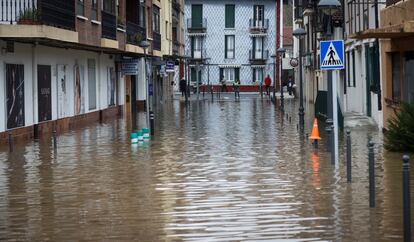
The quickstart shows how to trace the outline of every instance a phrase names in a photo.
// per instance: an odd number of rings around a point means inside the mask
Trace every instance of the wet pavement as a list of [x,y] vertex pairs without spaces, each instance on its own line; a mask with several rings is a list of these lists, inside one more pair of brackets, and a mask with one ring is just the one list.
[[[187,106],[180,99],[156,109],[156,137],[147,144],[132,147],[129,140],[130,122],[120,119],[92,125],[59,136],[57,153],[53,151],[50,139],[17,144],[13,153],[9,154],[6,147],[0,147],[0,240],[25,241],[402,241],[402,207],[401,154],[383,151],[381,131],[364,128],[352,131],[353,147],[353,183],[347,185],[343,141],[341,137],[339,165],[331,165],[323,139],[318,151],[296,130],[298,104],[293,100],[286,100],[286,112],[292,119],[291,124],[270,101],[253,95],[243,96],[237,103],[230,95],[218,101],[191,101]],[[377,207],[370,210],[368,200],[368,175],[367,142],[371,139],[375,142],[376,163]],[[308,117],[305,130],[309,133],[313,118]],[[137,125],[143,126],[143,113]]]

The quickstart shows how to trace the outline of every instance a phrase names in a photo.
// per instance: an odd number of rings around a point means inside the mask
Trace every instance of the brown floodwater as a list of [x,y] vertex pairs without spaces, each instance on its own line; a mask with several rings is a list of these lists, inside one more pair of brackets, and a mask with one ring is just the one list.
[[[92,125],[59,135],[58,150],[54,153],[51,139],[16,144],[14,153],[8,153],[7,146],[0,147],[0,240],[11,241],[402,241],[402,203],[401,154],[391,153],[382,150],[382,133],[375,129],[362,128],[352,130],[353,148],[353,183],[347,184],[343,142],[341,134],[340,158],[338,165],[331,165],[323,139],[317,152],[297,129],[297,104],[287,99],[286,112],[293,118],[291,123],[268,101],[245,95],[239,103],[230,98],[217,102],[203,101],[193,102],[188,106],[177,100],[156,109],[156,137],[148,143],[132,146],[129,139],[131,122],[120,119]],[[368,200],[367,143],[371,138],[376,144],[376,195],[377,207],[370,210]],[[305,131],[310,132],[312,118],[308,118]],[[138,125],[143,128],[144,115],[140,114]],[[414,177],[411,171],[411,182]]]

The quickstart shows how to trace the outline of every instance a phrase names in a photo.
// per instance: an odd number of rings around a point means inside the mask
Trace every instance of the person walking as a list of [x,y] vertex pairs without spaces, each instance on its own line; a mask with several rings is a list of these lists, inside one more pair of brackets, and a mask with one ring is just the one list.
[[237,80],[233,82],[233,88],[235,95],[235,99],[237,99],[235,100],[240,99],[240,80]]
[[268,76],[265,78],[265,83],[266,95],[270,95],[270,88],[272,81],[270,77],[270,75],[266,75]]
[[186,92],[187,86],[186,81],[183,77],[183,79],[181,79],[179,83],[179,87],[182,97],[186,96]]
[[287,86],[290,97],[292,95],[294,83],[292,78],[290,75],[288,81]]
[[226,80],[224,76],[222,76],[221,83],[221,92],[227,92],[227,89]]

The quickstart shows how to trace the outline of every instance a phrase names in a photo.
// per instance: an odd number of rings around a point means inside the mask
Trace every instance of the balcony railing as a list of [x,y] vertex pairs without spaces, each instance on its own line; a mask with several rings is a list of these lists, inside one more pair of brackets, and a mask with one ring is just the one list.
[[161,51],[161,34],[154,32],[153,35],[153,49],[156,50]]
[[206,51],[205,49],[194,49],[192,53],[191,52],[191,56],[193,60],[193,61],[202,60],[206,59],[207,58]]
[[139,45],[139,44],[141,41],[146,39],[146,30],[147,29],[143,28],[137,24],[129,21],[127,21],[126,31],[127,35],[127,42],[128,44]]
[[71,30],[75,30],[75,0],[66,0],[64,1],[58,0],[0,0],[0,24],[42,24]]
[[266,62],[269,56],[269,51],[267,50],[258,51],[254,50],[250,50],[249,53],[249,60],[252,62]]
[[401,1],[405,1],[403,0],[386,0],[386,5],[387,7],[395,4]]
[[116,16],[110,13],[103,11],[102,12],[102,37],[105,38],[116,40],[117,26]]
[[207,19],[205,18],[200,19],[196,19],[188,18],[187,21],[187,28],[189,32],[205,32],[207,28]]
[[250,31],[255,31],[266,32],[268,30],[269,26],[269,19],[257,20],[259,19],[250,19],[249,22]]

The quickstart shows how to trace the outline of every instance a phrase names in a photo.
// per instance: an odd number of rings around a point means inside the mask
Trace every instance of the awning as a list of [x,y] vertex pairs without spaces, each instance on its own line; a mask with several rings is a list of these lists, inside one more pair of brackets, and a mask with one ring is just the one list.
[[240,68],[241,66],[242,65],[230,64],[225,64],[221,65],[218,65],[220,69],[221,68]]
[[188,36],[206,36],[206,33],[187,33]]
[[269,35],[266,33],[251,33],[250,36],[253,37],[263,37]]
[[349,38],[356,39],[360,39],[377,38],[381,39],[396,38],[401,38],[410,36],[414,36],[414,21],[408,21],[403,23],[395,25],[383,27],[376,29],[370,29],[349,35]]
[[262,69],[267,67],[265,66],[267,65],[251,65],[251,68],[262,68]]

